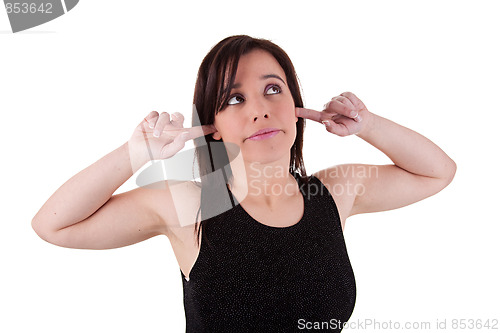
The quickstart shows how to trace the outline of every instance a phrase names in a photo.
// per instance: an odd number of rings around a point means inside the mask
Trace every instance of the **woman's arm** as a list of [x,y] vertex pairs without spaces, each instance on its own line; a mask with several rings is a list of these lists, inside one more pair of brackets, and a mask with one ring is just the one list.
[[78,173],[62,185],[47,201],[41,208],[32,220],[32,227],[42,239],[59,246],[75,248],[88,248],[97,249],[117,247],[135,243],[161,233],[163,224],[147,196],[153,195],[151,190],[141,188],[111,197],[113,193],[127,180],[133,175],[127,142],[121,146]]
[[183,147],[186,141],[214,131],[211,126],[184,129],[182,125],[183,117],[179,114],[175,120],[170,120],[169,113],[152,112],[138,125],[129,141],[74,176],[61,186],[47,201],[32,220],[33,228],[41,238],[56,245],[73,248],[104,249],[120,247],[136,243],[160,234],[168,234],[168,227],[179,224],[174,202],[169,188],[170,182],[161,181],[144,188],[138,188],[128,192],[112,195],[116,190],[140,168],[152,159],[163,159],[171,157]]
[[322,112],[305,109],[296,110],[298,115],[324,123],[329,132],[342,136],[355,134],[387,155],[395,163],[391,165],[372,165],[352,164],[336,166],[321,171],[316,174],[330,190],[342,185],[345,189],[343,201],[347,206],[344,211],[345,218],[356,214],[389,210],[405,206],[423,199],[437,193],[449,184],[453,178],[456,170],[456,166],[453,160],[431,141],[418,133],[384,118],[369,112],[361,101],[353,93],[344,93],[330,101]]
[[394,209],[408,205],[430,196],[440,191],[450,183],[455,175],[456,165],[452,159],[441,149],[429,139],[414,131],[370,112],[365,112],[364,117],[367,121],[367,125],[356,135],[384,153],[393,161],[394,165],[364,166],[368,172],[359,172],[353,181],[358,184],[361,191],[356,197],[350,215]]

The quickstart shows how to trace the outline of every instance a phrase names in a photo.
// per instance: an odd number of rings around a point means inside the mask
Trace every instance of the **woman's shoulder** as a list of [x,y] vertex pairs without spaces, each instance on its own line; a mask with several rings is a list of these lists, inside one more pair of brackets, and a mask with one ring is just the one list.
[[356,164],[345,164],[341,165],[336,165],[316,172],[310,175],[319,180],[328,191],[334,200],[340,215],[343,228],[347,218],[350,214],[356,198],[356,191],[358,190],[356,187]]
[[365,173],[367,172],[366,168],[369,166],[362,164],[339,164],[341,165],[336,165],[323,169],[312,174],[312,176],[316,177],[326,185],[344,184],[349,182],[353,183],[359,178],[361,173]]

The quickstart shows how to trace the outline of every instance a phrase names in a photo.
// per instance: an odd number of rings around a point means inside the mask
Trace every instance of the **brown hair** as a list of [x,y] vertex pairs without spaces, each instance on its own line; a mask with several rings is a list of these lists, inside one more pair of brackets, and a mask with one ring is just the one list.
[[[225,38],[213,47],[205,57],[200,66],[196,82],[193,103],[193,126],[214,124],[216,113],[222,110],[229,100],[231,88],[234,83],[238,64],[240,57],[255,49],[260,49],[268,52],[276,59],[286,74],[286,81],[294,101],[295,107],[303,107],[303,103],[298,80],[293,64],[285,51],[269,40],[253,38],[245,35],[238,35]],[[224,166],[228,165],[229,161],[226,152],[215,152],[212,143],[221,141],[213,138],[211,134],[194,140],[195,148],[201,179],[201,204],[198,212],[201,216],[201,222],[194,227],[199,242],[200,229],[209,221],[203,219],[203,211],[213,206],[217,196],[220,192],[221,186],[225,186],[233,174],[224,170]],[[290,151],[291,155],[289,167],[289,172],[296,172],[303,181],[307,183],[307,179],[302,155],[303,135],[305,124],[304,119],[299,117],[296,123],[296,137]],[[221,169],[220,176],[213,174],[204,181],[202,177]]]

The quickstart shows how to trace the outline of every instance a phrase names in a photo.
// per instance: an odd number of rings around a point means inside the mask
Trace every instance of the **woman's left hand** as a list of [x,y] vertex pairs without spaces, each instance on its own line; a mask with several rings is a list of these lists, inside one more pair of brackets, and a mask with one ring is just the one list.
[[296,108],[296,116],[312,120],[323,123],[328,132],[341,136],[346,136],[360,133],[365,127],[370,117],[370,113],[366,108],[362,101],[351,92],[345,92],[340,95],[333,98],[325,106],[322,112],[304,108]]

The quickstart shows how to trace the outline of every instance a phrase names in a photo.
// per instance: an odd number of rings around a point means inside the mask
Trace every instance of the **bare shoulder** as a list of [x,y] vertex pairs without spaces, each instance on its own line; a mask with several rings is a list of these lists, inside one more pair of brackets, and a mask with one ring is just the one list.
[[393,164],[383,165],[351,164],[344,164],[319,171],[316,175],[326,186],[337,202],[342,219],[345,219],[351,215],[384,211],[400,208],[423,199],[438,192],[448,185],[453,177],[439,178],[418,175],[405,170]]
[[312,175],[319,179],[328,190],[335,202],[341,218],[342,227],[344,228],[346,220],[351,214],[351,213],[357,194],[360,190],[357,179],[359,179],[360,173],[367,172],[366,166],[361,164],[343,164],[330,167],[319,171]]

